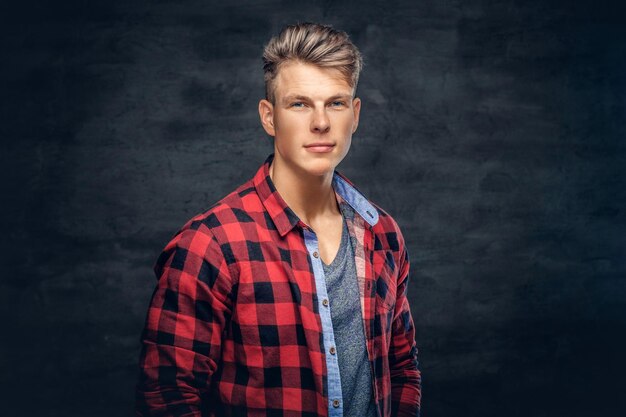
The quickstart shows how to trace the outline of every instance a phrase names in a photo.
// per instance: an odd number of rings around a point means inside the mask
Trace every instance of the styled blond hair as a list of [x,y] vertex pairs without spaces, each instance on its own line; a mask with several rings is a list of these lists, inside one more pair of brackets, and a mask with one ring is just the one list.
[[312,23],[297,23],[299,24],[285,26],[278,35],[273,37],[265,47],[263,55],[263,64],[266,95],[266,99],[274,104],[275,98],[275,80],[281,66],[286,63],[292,61],[310,64],[323,68],[332,68],[338,70],[342,75],[347,83],[356,91],[359,75],[363,64],[361,55],[357,47],[351,42],[347,33],[334,29],[330,26]]

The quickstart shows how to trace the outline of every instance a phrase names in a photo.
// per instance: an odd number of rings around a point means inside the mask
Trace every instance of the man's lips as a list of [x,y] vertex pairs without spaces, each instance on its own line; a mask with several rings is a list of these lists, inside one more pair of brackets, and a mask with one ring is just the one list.
[[305,147],[308,151],[321,153],[328,152],[332,151],[335,145],[332,143],[311,143],[313,144],[305,145]]
[[336,144],[329,142],[316,142],[314,143],[310,143],[312,144],[305,145],[305,147],[322,146],[333,146]]

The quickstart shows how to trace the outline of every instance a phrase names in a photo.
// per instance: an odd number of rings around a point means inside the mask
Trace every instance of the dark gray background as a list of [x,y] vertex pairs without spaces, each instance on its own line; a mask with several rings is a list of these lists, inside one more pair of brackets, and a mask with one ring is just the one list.
[[0,162],[2,176],[0,312],[2,319],[0,370],[0,415],[15,416],[124,416],[131,415],[140,333],[155,279],[150,269],[163,246],[181,225],[251,176],[272,148],[259,123],[255,106],[263,93],[260,53],[264,44],[283,24],[306,20],[329,23],[348,31],[367,59],[358,93],[363,100],[362,121],[350,154],[340,167],[367,196],[387,209],[403,227],[412,260],[410,296],[420,350],[424,416],[626,416],[626,342],[626,127],[626,10],[619,1],[514,1],[286,2],[260,1],[237,5],[205,1],[64,1],[56,2],[30,1],[2,6]]

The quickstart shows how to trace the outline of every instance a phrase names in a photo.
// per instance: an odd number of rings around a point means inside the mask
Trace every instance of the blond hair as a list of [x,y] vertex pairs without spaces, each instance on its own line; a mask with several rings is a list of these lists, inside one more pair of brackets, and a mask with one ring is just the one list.
[[275,80],[281,66],[286,63],[292,61],[310,64],[323,68],[330,68],[338,70],[354,92],[358,83],[359,74],[363,65],[361,54],[355,45],[351,42],[347,33],[332,28],[331,26],[311,23],[299,23],[294,25],[289,25],[283,28],[279,35],[273,37],[265,47],[263,55],[263,64],[266,95],[266,99],[273,103],[275,99]]

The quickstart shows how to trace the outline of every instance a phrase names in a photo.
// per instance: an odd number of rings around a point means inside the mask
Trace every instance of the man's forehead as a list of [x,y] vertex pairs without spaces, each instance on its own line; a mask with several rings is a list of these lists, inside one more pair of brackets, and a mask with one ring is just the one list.
[[322,68],[311,64],[295,63],[288,63],[281,67],[278,71],[275,81],[275,93],[282,98],[294,96],[303,96],[308,97],[313,95],[336,96],[342,96],[352,97],[354,92],[344,75],[338,70],[334,68]]

